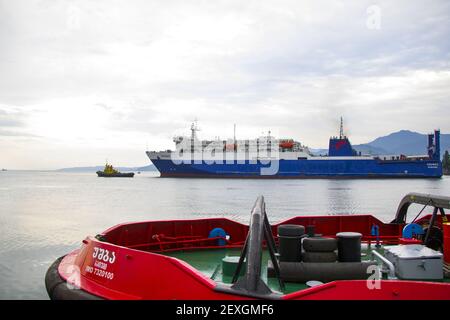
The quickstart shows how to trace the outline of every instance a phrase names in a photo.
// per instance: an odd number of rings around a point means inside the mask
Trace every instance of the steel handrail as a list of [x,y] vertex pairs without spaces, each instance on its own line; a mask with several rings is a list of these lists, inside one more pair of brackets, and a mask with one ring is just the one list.
[[371,251],[373,257],[374,256],[380,259],[389,269],[388,279],[397,279],[396,275],[395,274],[395,268],[393,264],[386,258],[381,254],[375,250],[374,250]]

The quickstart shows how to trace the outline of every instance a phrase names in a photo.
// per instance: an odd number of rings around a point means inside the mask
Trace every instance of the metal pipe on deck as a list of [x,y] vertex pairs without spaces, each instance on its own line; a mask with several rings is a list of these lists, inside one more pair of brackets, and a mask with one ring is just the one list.
[[388,267],[389,271],[388,275],[388,279],[397,279],[396,275],[395,274],[395,268],[393,264],[386,258],[378,252],[376,250],[372,250],[371,252],[373,256],[374,256],[379,259]]

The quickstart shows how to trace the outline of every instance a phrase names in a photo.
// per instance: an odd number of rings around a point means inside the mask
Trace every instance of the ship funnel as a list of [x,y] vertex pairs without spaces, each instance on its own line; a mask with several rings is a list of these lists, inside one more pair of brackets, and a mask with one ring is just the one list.
[[440,130],[435,130],[434,133],[434,144],[435,146],[434,155],[433,155],[436,160],[440,160]]
[[434,135],[432,134],[428,134],[428,144],[427,148],[428,152],[428,156],[431,158],[433,158],[434,150]]
[[440,160],[440,130],[436,130],[435,129],[434,134],[428,134],[428,154],[430,158],[431,159],[436,160]]

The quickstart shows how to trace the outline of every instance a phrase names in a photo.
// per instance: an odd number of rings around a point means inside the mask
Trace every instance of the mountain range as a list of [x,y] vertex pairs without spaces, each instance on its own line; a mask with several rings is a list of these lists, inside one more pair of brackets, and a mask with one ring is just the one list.
[[[354,147],[357,151],[361,151],[362,153],[377,154],[393,154],[416,155],[427,154],[427,135],[407,130],[403,130],[378,138],[366,144],[355,145]],[[450,134],[441,134],[441,156],[446,150],[450,150]]]
[[[357,151],[363,154],[378,155],[395,155],[399,154],[410,155],[423,155],[427,154],[427,135],[408,130],[401,130],[385,136],[379,137],[372,141],[364,144],[353,145],[353,148]],[[441,134],[441,156],[446,150],[450,150],[450,134]],[[329,149],[311,149],[314,154],[326,154]]]

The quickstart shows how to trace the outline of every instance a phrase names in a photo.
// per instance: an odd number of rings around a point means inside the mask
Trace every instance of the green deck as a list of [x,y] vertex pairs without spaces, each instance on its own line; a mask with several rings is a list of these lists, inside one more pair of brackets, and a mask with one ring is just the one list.
[[[222,269],[222,259],[227,256],[239,256],[241,252],[241,249],[230,248],[228,249],[214,249],[194,250],[180,251],[165,253],[165,255],[177,258],[186,262],[199,271],[216,282],[231,283],[232,277],[224,275]],[[285,282],[285,290],[281,291],[277,279],[271,277],[267,279],[267,267],[269,259],[269,254],[267,250],[263,250],[261,278],[266,283],[267,283],[271,290],[285,294],[305,289],[309,287],[304,283]],[[362,250],[362,260],[369,260],[370,256],[367,249]],[[385,253],[383,247],[376,250],[381,254]],[[450,278],[445,278],[441,282],[450,282]]]
[[[240,256],[241,250],[239,249],[215,249],[211,250],[198,250],[182,251],[167,253],[166,255],[177,258],[186,262],[199,271],[216,282],[231,283],[232,277],[224,275],[222,271],[222,259],[227,256]],[[262,280],[269,286],[272,291],[280,292],[285,294],[301,290],[307,288],[306,284],[300,283],[285,283],[285,290],[281,292],[278,282],[277,278],[267,278],[267,266],[269,258],[269,254],[267,250],[263,251],[261,276]]]

